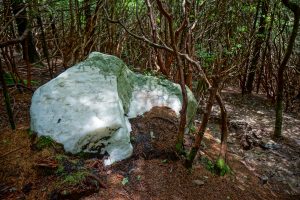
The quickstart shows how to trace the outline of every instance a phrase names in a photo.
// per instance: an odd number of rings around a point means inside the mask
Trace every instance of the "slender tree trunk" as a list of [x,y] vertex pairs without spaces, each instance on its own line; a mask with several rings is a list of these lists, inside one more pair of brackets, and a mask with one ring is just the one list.
[[[99,0],[98,0],[96,4],[96,7],[94,12],[92,16],[89,16],[89,11],[90,7],[85,13],[85,16],[88,17],[87,22],[85,29],[84,39],[83,50],[83,55],[88,55],[91,51],[93,48],[95,36],[96,28],[97,27],[96,25],[99,15],[99,10],[101,9],[104,4],[103,5],[103,1]],[[87,1],[86,3],[88,3]]]
[[81,19],[81,14],[80,10],[79,1],[77,0],[75,0],[75,9],[76,19],[75,17],[76,21],[76,28],[77,32],[79,35],[80,37],[81,35],[81,22],[80,17]]
[[91,22],[91,11],[90,4],[90,0],[84,0],[84,8],[85,24],[85,33],[88,33],[90,28]]
[[[246,55],[246,59],[247,58],[242,64],[242,66],[245,66],[245,70],[244,68],[241,79],[241,91],[243,95],[246,93],[246,82],[248,74],[249,68],[249,64],[251,51],[249,50]],[[251,38],[249,42],[249,46],[251,46],[252,42],[253,35],[255,31],[256,27],[256,25],[258,18],[260,4],[261,0],[258,0],[256,8],[256,11],[254,20],[252,29],[250,34],[250,38]]]
[[[180,83],[182,95],[182,107],[180,111],[180,121],[178,130],[176,146],[176,150],[180,153],[184,152],[183,151],[183,147],[184,133],[187,119],[186,118],[188,102],[188,100],[186,88],[184,73],[182,62],[179,62],[178,65],[180,77]],[[180,61],[181,61],[181,59],[178,54],[177,56],[177,60]]]
[[262,11],[261,14],[260,18],[259,27],[256,37],[257,37],[254,45],[253,56],[253,57],[250,64],[248,76],[246,82],[246,88],[245,92],[246,94],[250,94],[252,92],[253,88],[253,84],[256,72],[257,65],[259,60],[261,47],[264,40],[265,29],[266,21],[266,17],[268,10],[268,2],[264,1],[262,1],[261,10]]
[[211,112],[212,107],[215,100],[218,89],[218,84],[219,86],[218,80],[214,80],[211,88],[209,88],[209,97],[207,101],[206,107],[201,123],[200,127],[196,135],[195,141],[187,157],[186,162],[185,164],[187,168],[191,168],[193,162],[200,147],[209,119]]
[[267,51],[269,47],[269,42],[271,35],[272,30],[275,17],[275,13],[277,4],[274,4],[274,8],[272,9],[273,11],[271,15],[271,21],[268,29],[266,38],[265,43],[266,43],[265,46],[264,50],[262,54],[262,61],[261,68],[259,70],[258,78],[257,80],[256,93],[259,93],[259,91],[263,75],[264,71],[265,71],[266,59]]
[[7,113],[8,115],[11,128],[11,129],[15,130],[16,126],[15,125],[13,114],[12,107],[11,109],[10,99],[6,84],[4,78],[4,71],[2,67],[2,63],[0,58],[0,80],[2,87],[3,94],[5,102]]
[[49,72],[50,74],[51,80],[53,77],[53,69],[51,67],[50,61],[48,48],[47,44],[44,30],[43,25],[43,23],[40,15],[38,13],[36,17],[37,18],[37,22],[40,28],[41,34],[41,39],[43,51],[43,53],[46,58],[47,63]]
[[[28,22],[26,9],[25,6],[25,5],[22,0],[14,0],[12,4],[13,12],[15,15],[19,12],[21,13],[17,16],[16,17],[16,22],[18,30],[19,36],[23,35],[26,29],[30,29]],[[39,60],[39,56],[37,52],[34,44],[32,32],[30,31],[29,31],[26,39],[23,41],[21,43],[23,50],[23,56],[24,60],[26,56],[25,54],[27,50],[28,51],[29,57],[29,62],[32,63],[33,63]],[[25,41],[27,41],[27,48],[25,51]]]
[[25,39],[25,62],[27,66],[27,87],[30,88],[31,88],[31,65],[29,57],[28,46],[28,40]]
[[277,94],[275,112],[276,110],[276,117],[275,126],[274,137],[277,138],[281,137],[282,133],[282,124],[283,116],[282,118],[283,112],[283,100],[284,80],[284,72],[286,68],[289,59],[292,52],[295,41],[299,27],[300,15],[300,9],[299,4],[294,3],[289,1],[290,0],[282,0],[282,3],[294,13],[294,21],[293,26],[292,33],[290,37],[286,52],[282,61],[279,67],[277,75]]
[[229,132],[228,131],[227,113],[227,111],[223,102],[222,98],[221,98],[220,94],[217,94],[216,97],[216,99],[220,107],[221,113],[221,146],[219,155],[219,159],[223,159],[224,161],[226,160],[227,146],[227,140]]
[[69,6],[70,20],[70,29],[69,36],[72,37],[73,37],[75,27],[74,23],[74,19],[73,6],[73,0],[69,0]]
[[[49,18],[51,22],[51,28],[54,39],[55,46],[56,46],[60,53],[62,58],[62,64],[65,70],[66,68],[67,70],[66,58],[65,60],[64,52],[61,50],[60,45],[58,38],[59,38],[57,31],[56,24],[54,23],[56,23],[52,15],[50,13]],[[64,35],[63,33],[63,37],[64,39]]]
[[[148,17],[149,17],[152,34],[152,38],[154,43],[157,43],[157,27],[156,20],[153,13],[152,6],[150,2],[150,0],[145,0],[147,6],[148,12]],[[156,58],[157,62],[157,64],[160,68],[161,73],[165,75],[167,77],[169,77],[169,73],[171,71],[165,68],[170,66],[166,66],[164,62],[163,61],[161,53],[158,49],[159,48],[154,48]]]

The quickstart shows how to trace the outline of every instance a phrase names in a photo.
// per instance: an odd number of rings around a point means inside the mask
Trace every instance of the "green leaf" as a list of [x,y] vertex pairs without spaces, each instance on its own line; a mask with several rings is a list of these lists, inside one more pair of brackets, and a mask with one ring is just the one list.
[[169,161],[166,159],[161,161],[163,163],[167,163]]
[[122,181],[122,185],[125,185],[129,183],[129,181],[128,177],[124,177]]

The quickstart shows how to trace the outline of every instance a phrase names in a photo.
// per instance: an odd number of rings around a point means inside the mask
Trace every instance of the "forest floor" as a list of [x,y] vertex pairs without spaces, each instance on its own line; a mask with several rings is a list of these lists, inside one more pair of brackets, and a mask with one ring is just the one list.
[[[57,159],[58,155],[64,154],[55,144],[43,149],[34,148],[36,144],[29,131],[30,123],[29,110],[32,93],[28,91],[20,93],[16,90],[10,90],[14,108],[17,127],[17,131],[10,131],[2,96],[0,96],[1,105],[0,114],[0,199],[77,199],[81,198],[86,200],[99,199],[192,199],[294,199],[300,199],[300,120],[296,113],[285,113],[283,138],[277,142],[271,139],[274,121],[274,112],[272,107],[264,97],[259,95],[243,96],[233,89],[225,89],[223,95],[228,110],[230,129],[230,135],[228,139],[228,149],[227,162],[231,169],[231,173],[222,177],[210,172],[212,161],[217,159],[220,143],[220,135],[218,126],[219,116],[218,106],[214,106],[210,124],[192,170],[187,170],[183,165],[183,160],[174,153],[174,146],[178,121],[174,112],[167,108],[155,108],[141,116],[131,120],[132,126],[131,140],[134,147],[134,153],[130,158],[107,167],[103,167],[101,158],[83,158],[79,156],[66,155],[68,162],[68,172],[74,170],[79,166],[80,170],[85,169],[91,172],[94,182],[85,180],[82,182],[74,184],[70,181],[72,188],[66,188],[60,181],[64,175],[58,173],[59,168]],[[193,140],[192,135],[185,135],[185,146],[189,148]],[[46,169],[51,169],[55,169],[55,173],[45,173]],[[70,179],[61,181],[67,183]],[[199,123],[200,119],[195,121]]]

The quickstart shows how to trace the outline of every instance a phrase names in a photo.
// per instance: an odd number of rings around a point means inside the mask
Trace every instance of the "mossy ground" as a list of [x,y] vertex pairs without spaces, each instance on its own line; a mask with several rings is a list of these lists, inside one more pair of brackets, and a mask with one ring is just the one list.
[[201,156],[201,162],[204,167],[209,171],[214,174],[221,176],[232,173],[232,171],[229,166],[223,159],[219,158],[218,158],[216,162],[215,162],[211,160],[207,157],[203,156],[202,158]]

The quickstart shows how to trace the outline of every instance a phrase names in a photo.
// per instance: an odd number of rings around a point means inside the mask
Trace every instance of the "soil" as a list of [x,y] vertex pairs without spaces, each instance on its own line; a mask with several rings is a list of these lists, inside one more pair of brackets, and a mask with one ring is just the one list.
[[[254,95],[243,98],[236,90],[224,90],[223,96],[228,110],[230,127],[230,136],[228,140],[228,149],[227,162],[233,172],[223,177],[211,173],[202,158],[216,161],[219,151],[220,135],[218,126],[219,118],[219,109],[215,106],[212,115],[210,124],[192,170],[186,169],[183,164],[183,157],[176,154],[174,148],[176,139],[178,119],[173,111],[168,108],[156,107],[143,115],[131,120],[132,128],[131,139],[135,150],[130,158],[114,164],[108,167],[103,167],[102,160],[95,158],[84,159],[85,166],[88,166],[99,179],[102,185],[97,192],[80,198],[85,200],[102,199],[200,199],[295,199],[300,199],[299,184],[300,177],[299,146],[300,122],[295,114],[284,113],[284,138],[279,141],[272,140],[271,136],[274,119],[274,112],[271,105],[261,95]],[[32,93],[26,89],[21,93],[11,87],[10,92],[12,99],[17,126],[17,130],[11,131],[9,127],[2,96],[1,95],[0,120],[1,124],[0,143],[0,199],[49,199],[59,177],[55,175],[44,175],[36,168],[36,163],[42,159],[51,158],[59,153],[51,148],[39,151],[32,149],[32,140],[29,133],[29,109]],[[189,148],[193,140],[193,134],[186,134],[185,139],[185,147]],[[77,199],[80,197],[69,197],[69,199]],[[198,116],[195,123],[201,120]]]

